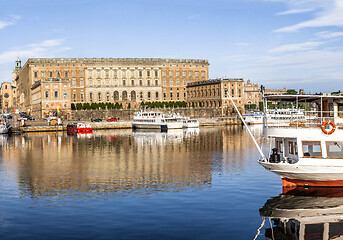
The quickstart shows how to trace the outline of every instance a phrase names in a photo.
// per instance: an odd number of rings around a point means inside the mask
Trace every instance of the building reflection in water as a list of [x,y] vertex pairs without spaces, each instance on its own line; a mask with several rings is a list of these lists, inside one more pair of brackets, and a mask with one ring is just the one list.
[[243,134],[242,127],[231,127],[229,128],[211,128],[168,131],[167,133],[155,132],[136,132],[131,130],[109,131],[96,131],[90,135],[81,135],[69,136],[65,133],[55,134],[33,134],[14,136],[1,140],[2,155],[0,161],[4,168],[11,169],[16,172],[18,185],[22,194],[36,196],[45,196],[63,194],[109,192],[121,194],[128,191],[146,194],[161,191],[184,191],[206,187],[211,185],[213,171],[231,171],[237,174],[245,168],[245,154],[253,152],[254,146],[247,134]]
[[274,225],[266,230],[265,233],[266,239],[290,239],[305,240],[309,239],[313,240],[318,239],[343,239],[343,188],[311,188],[307,189],[301,188],[296,188],[286,193],[268,200],[260,210],[260,215],[269,219],[271,219]]

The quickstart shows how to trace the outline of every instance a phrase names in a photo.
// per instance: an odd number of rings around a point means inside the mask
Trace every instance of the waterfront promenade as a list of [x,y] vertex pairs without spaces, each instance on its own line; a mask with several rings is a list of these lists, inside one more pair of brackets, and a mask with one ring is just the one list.
[[[63,121],[62,125],[56,126],[49,126],[47,121],[39,120],[30,121],[26,121],[26,126],[19,126],[19,121],[10,121],[12,128],[12,132],[16,134],[34,132],[49,132],[62,131],[66,131],[66,127],[68,123],[77,122],[90,123],[93,129],[93,130],[110,129],[129,129],[132,127],[131,123],[133,119],[121,119],[116,122],[107,122],[105,119],[100,122],[92,122],[89,120],[83,120],[75,121],[71,120]],[[208,127],[232,125],[241,125],[241,120],[236,117],[201,117],[197,118],[201,127]]]

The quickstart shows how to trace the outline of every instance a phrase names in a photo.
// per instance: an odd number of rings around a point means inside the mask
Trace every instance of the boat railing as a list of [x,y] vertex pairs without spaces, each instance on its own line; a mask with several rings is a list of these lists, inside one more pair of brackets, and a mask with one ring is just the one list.
[[332,111],[302,111],[298,112],[282,114],[282,112],[278,113],[267,113],[264,118],[264,125],[267,127],[285,127],[306,128],[321,127],[329,123],[335,126],[343,128],[343,116],[339,116]]

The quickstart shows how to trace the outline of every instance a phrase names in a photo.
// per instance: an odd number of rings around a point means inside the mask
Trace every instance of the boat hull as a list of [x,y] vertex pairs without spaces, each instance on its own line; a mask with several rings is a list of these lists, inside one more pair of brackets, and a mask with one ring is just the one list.
[[167,124],[161,124],[155,123],[157,124],[151,123],[152,124],[142,123],[132,123],[132,127],[135,129],[152,129],[157,130],[155,129],[160,130],[167,130]]
[[311,165],[287,164],[278,164],[274,163],[260,162],[261,165],[268,170],[280,176],[282,180],[283,187],[307,186],[326,187],[343,187],[343,166],[337,166],[319,165],[315,166]]

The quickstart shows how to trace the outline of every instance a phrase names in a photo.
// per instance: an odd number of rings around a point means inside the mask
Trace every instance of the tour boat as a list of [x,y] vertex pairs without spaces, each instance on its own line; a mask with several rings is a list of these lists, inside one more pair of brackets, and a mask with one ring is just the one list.
[[0,134],[6,134],[11,133],[11,127],[9,123],[5,120],[0,120]]
[[183,128],[198,128],[199,126],[199,121],[196,119],[195,119],[188,117],[181,117],[180,121],[183,123]]
[[135,112],[134,115],[133,119],[132,126],[134,129],[155,129],[163,131],[165,131],[169,129],[180,129],[183,127],[183,123],[179,121],[178,120],[175,116],[168,115],[161,112],[150,112],[142,111],[140,112]]
[[301,195],[282,195],[269,199],[259,211],[264,223],[266,219],[274,221],[274,227],[271,226],[265,230],[265,235],[266,239],[297,239],[301,240],[312,239],[343,239],[343,205],[342,188],[311,188],[307,190],[302,188],[300,191]]
[[272,140],[269,149],[269,156],[267,159],[261,150],[262,159],[258,161],[264,168],[280,176],[284,187],[305,186],[333,186],[331,187],[343,186],[343,96],[302,95],[265,96],[263,101],[290,101],[295,103],[299,106],[305,107],[310,111],[301,110],[304,114],[297,114],[293,115],[288,125],[277,125],[269,124],[267,118],[264,118],[264,135]]
[[67,125],[67,132],[70,133],[92,133],[92,126],[90,124],[80,123],[71,123]]
[[263,124],[263,120],[264,114],[262,113],[252,113],[250,114],[246,114],[243,116],[246,123],[249,125]]

